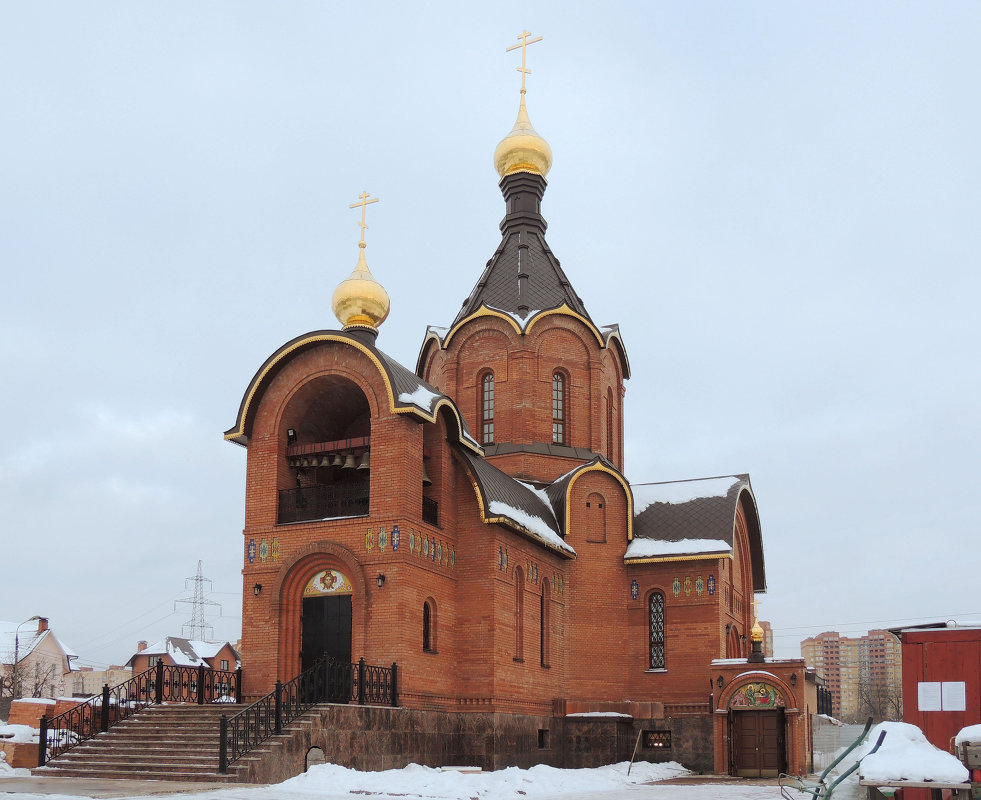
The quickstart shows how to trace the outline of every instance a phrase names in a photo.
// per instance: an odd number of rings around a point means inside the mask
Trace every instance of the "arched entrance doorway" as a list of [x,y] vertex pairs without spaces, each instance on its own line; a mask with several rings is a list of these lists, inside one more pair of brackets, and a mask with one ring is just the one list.
[[348,577],[338,570],[328,568],[316,572],[303,588],[301,620],[301,670],[305,671],[324,658],[346,665],[351,663],[352,649],[353,610],[352,605],[353,587]]
[[730,729],[730,772],[741,777],[776,777],[786,771],[785,702],[779,690],[766,681],[755,681],[741,686],[731,695],[728,710]]

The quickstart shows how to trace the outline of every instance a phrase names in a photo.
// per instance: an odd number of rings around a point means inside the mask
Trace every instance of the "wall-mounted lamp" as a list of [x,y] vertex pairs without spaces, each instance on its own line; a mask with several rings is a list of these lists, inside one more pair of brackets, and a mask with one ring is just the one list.
[[377,585],[380,589],[383,586],[386,580],[386,576],[380,572],[376,579]]
[[746,636],[747,635],[743,634],[740,636],[741,642],[745,643],[746,641]]
[[717,684],[718,688],[722,689],[724,682],[723,675],[719,675],[717,679]]
[[297,437],[296,430],[290,427],[287,431],[287,445],[293,445],[296,441]]
[[797,683],[797,675],[796,673],[792,673],[790,677],[790,682],[793,687],[796,687]]
[[260,583],[256,583],[255,585],[254,583],[253,591],[255,596],[259,596],[261,594],[262,588],[262,584]]

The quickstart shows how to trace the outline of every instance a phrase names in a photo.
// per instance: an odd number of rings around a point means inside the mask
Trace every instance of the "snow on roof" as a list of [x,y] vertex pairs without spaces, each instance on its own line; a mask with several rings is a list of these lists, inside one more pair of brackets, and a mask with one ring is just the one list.
[[[862,780],[875,781],[887,786],[896,781],[927,781],[957,783],[968,782],[969,774],[967,768],[954,756],[937,748],[928,741],[920,729],[914,725],[900,722],[882,722],[870,731],[863,746],[855,754],[861,761],[859,773]],[[887,732],[878,752],[869,754],[881,731]]]
[[[24,625],[23,623],[0,621],[0,663],[9,664],[13,662],[16,648],[18,660],[28,655],[41,640],[44,634],[38,635],[36,628],[36,623]],[[15,637],[18,627],[20,627],[20,634]]]
[[197,666],[204,663],[204,659],[213,658],[229,642],[211,642],[200,640],[190,640],[179,637],[170,636],[149,646],[135,655],[169,655],[176,666]]
[[491,515],[498,515],[507,517],[523,527],[541,539],[547,544],[555,548],[575,555],[575,550],[553,531],[546,521],[523,510],[514,507],[502,501],[491,499],[488,510]]
[[[10,664],[14,661],[15,649],[18,660],[21,660],[31,653],[46,637],[50,636],[55,644],[62,650],[71,667],[70,660],[78,657],[75,651],[56,636],[50,628],[39,633],[35,627],[36,621],[30,620],[30,624],[4,621],[0,621],[0,663]],[[19,626],[19,634],[16,632]]]
[[676,541],[669,541],[644,538],[634,538],[628,545],[624,558],[631,559],[659,557],[700,553],[728,553],[733,549],[727,541],[716,539],[683,539]]
[[526,322],[541,311],[538,309],[526,311],[523,315],[519,313],[493,307],[488,305],[487,308],[489,309],[507,316],[518,322],[522,331],[524,331]]
[[399,402],[411,404],[431,414],[435,403],[442,395],[431,391],[424,386],[420,385],[412,392],[401,392],[398,398]]
[[732,486],[744,480],[736,476],[700,479],[662,483],[632,484],[631,489],[634,496],[634,512],[637,516],[654,503],[680,504],[707,497],[725,497]]

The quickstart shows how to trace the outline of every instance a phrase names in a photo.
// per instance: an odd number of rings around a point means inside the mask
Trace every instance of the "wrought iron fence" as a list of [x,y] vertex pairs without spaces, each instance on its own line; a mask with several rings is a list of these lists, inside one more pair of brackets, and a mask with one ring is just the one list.
[[115,687],[104,686],[101,693],[51,719],[41,717],[38,754],[38,766],[44,766],[46,762],[130,716],[144,707],[165,702],[180,702],[201,704],[222,702],[237,703],[241,693],[241,669],[231,671],[210,669],[203,666],[191,667],[166,665],[161,662]]
[[369,488],[366,480],[363,485],[318,485],[280,490],[278,496],[278,523],[285,523],[309,520],[350,516],[360,516],[369,514]]
[[229,766],[270,737],[282,732],[283,727],[318,703],[331,702],[398,706],[398,668],[396,663],[386,667],[368,665],[363,658],[352,664],[324,659],[286,683],[277,680],[275,690],[235,715],[220,718],[219,772],[226,773]]

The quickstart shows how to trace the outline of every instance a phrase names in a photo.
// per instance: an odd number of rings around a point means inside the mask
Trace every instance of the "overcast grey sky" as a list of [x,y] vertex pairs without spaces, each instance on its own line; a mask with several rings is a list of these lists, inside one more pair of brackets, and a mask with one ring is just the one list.
[[0,259],[4,300],[0,328],[0,412],[7,424],[0,444],[0,617],[16,621],[41,613],[88,664],[124,662],[140,640],[180,633],[190,609],[173,610],[200,558],[226,616],[214,622],[217,637],[239,636],[245,450],[223,441],[251,375],[280,344],[305,331],[336,327],[329,298],[357,261],[358,213],[347,208],[365,189],[382,200],[370,208],[367,261],[393,300],[377,345],[412,368],[427,324],[448,325],[498,243],[503,207],[490,157],[518,110],[517,54],[504,52],[524,27],[545,40],[529,50],[528,106],[534,126],[552,145],[554,161],[543,206],[550,244],[597,324],[620,323],[634,374],[627,386],[627,477],[636,483],[749,472],[760,505],[769,589],[759,613],[774,624],[778,654],[797,656],[799,639],[828,628],[854,633],[895,623],[981,615],[978,599],[979,290],[981,3],[829,2],[655,3],[0,2]]

